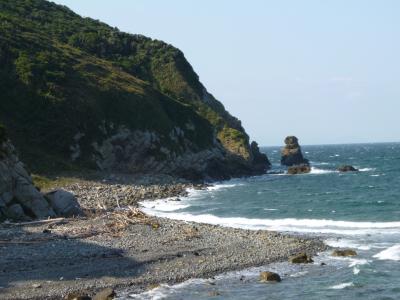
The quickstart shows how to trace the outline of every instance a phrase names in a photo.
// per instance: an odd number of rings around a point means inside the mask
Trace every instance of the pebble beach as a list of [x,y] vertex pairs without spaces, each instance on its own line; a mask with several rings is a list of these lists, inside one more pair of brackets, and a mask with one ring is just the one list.
[[193,278],[209,278],[225,272],[257,266],[265,266],[268,271],[268,263],[287,260],[290,256],[303,252],[313,256],[327,247],[318,239],[286,235],[270,231],[237,229],[205,224],[172,220],[146,215],[137,208],[139,200],[152,199],[183,196],[186,189],[194,186],[181,183],[157,185],[111,184],[86,181],[66,186],[65,189],[74,192],[86,213],[85,217],[56,220],[37,224],[2,224],[0,232],[0,299],[61,299],[73,295],[86,295],[91,296],[105,288],[113,288],[118,296],[118,291],[128,287],[132,291],[139,293],[158,286],[163,283],[174,284]]

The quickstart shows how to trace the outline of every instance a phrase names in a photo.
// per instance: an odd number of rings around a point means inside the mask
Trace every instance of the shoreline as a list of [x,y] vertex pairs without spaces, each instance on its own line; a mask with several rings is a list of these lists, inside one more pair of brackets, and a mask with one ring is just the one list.
[[[132,293],[139,293],[163,283],[176,284],[194,278],[208,278],[230,271],[242,270],[252,267],[266,266],[273,262],[285,261],[292,255],[302,252],[314,255],[326,249],[326,245],[319,239],[310,237],[277,233],[272,231],[239,229],[207,224],[181,221],[145,215],[137,209],[137,204],[145,196],[153,199],[166,198],[162,195],[179,197],[185,194],[186,189],[195,185],[178,183],[178,185],[168,184],[162,187],[153,184],[148,187],[94,182],[83,182],[64,187],[76,194],[79,201],[86,210],[93,213],[84,218],[71,219],[36,225],[14,226],[1,224],[0,237],[2,243],[0,249],[0,265],[2,269],[0,276],[0,296],[6,299],[59,299],[74,292],[91,296],[107,286],[117,290],[129,288]],[[103,196],[107,198],[114,206],[99,210],[98,205]],[[115,209],[118,198],[121,206],[132,205],[130,209]],[[110,194],[117,196],[110,201]]]

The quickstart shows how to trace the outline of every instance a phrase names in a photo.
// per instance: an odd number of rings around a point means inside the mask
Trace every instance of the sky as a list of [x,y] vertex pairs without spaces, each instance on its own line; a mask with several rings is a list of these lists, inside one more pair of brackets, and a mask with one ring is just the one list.
[[57,0],[53,2],[66,5],[80,15],[100,20],[125,32],[142,34],[171,44],[181,49],[210,93],[223,103],[229,112],[239,118],[252,139],[264,146],[281,145],[286,135],[297,135],[301,144],[326,144],[400,141],[400,0],[274,0],[203,0],[199,1],[177,0]]

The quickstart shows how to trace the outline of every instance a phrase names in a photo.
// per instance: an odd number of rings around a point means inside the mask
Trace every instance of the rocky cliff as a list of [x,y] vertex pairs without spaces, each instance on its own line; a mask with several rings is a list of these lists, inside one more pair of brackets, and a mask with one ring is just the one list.
[[22,158],[33,171],[56,171],[66,169],[97,169],[139,173],[165,173],[192,179],[218,179],[263,173],[270,166],[267,157],[259,152],[258,147],[250,145],[250,140],[239,120],[229,114],[221,103],[214,98],[205,88],[181,51],[168,44],[139,35],[127,34],[98,21],[81,17],[65,7],[42,0],[29,0],[23,1],[1,0],[0,5],[0,120],[9,128],[10,136],[20,152]]

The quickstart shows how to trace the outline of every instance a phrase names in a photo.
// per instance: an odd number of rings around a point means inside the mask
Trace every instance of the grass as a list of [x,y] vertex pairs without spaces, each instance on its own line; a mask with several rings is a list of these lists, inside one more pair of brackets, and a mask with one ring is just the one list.
[[71,184],[76,183],[79,179],[72,177],[50,177],[33,174],[32,177],[35,186],[39,188],[42,192],[47,192],[56,189],[64,187]]

